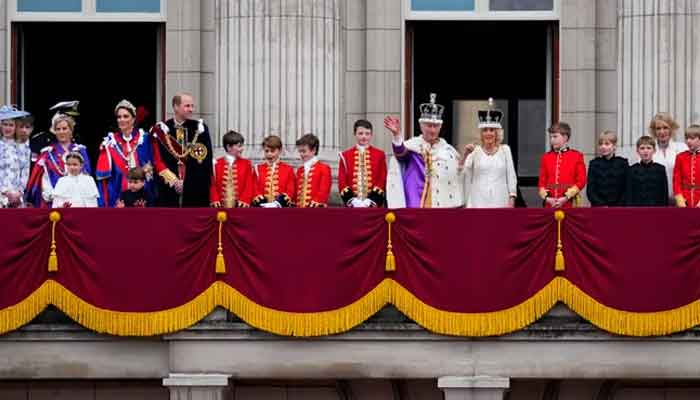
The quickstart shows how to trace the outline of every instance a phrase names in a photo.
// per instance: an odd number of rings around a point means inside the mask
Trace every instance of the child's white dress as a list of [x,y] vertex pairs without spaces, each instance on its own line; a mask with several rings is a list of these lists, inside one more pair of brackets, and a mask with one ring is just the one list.
[[97,207],[97,201],[99,194],[95,181],[91,176],[83,174],[75,176],[64,176],[59,179],[53,192],[53,208],[62,208],[66,202],[71,203],[71,207]]

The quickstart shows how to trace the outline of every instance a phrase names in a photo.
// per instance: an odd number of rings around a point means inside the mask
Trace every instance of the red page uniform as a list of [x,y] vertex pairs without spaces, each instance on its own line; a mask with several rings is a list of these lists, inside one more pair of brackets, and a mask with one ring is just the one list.
[[261,204],[278,202],[281,207],[290,207],[294,205],[295,187],[295,174],[293,168],[284,162],[277,161],[271,165],[267,162],[259,164],[255,167],[256,179],[255,190],[256,188],[256,195],[252,203],[253,206],[260,206]]
[[359,146],[355,146],[340,153],[338,176],[338,189],[344,203],[348,205],[353,199],[357,199],[361,201],[368,199],[373,203],[372,205],[378,207],[384,206],[385,202],[385,192],[387,173],[386,158],[384,152],[372,146],[368,146],[364,151]]
[[214,175],[210,191],[210,199],[211,203],[220,202],[222,207],[228,208],[239,207],[246,207],[250,206],[254,192],[254,172],[250,160],[225,155],[217,160],[214,166]]
[[296,178],[296,186],[297,190],[296,203],[299,208],[319,207],[327,207],[328,198],[330,193],[331,183],[331,170],[329,166],[317,160],[314,156],[313,158],[297,169]]
[[676,202],[679,207],[697,207],[700,202],[700,154],[687,150],[677,155],[673,173],[673,190]]
[[[541,161],[538,187],[540,196],[544,201],[548,198],[559,198],[564,196],[570,199],[562,207],[569,208],[573,206],[577,206],[579,202],[579,193],[584,187],[586,183],[586,173],[583,154],[567,147],[559,151],[550,150],[543,155]],[[550,206],[545,203],[545,207]]]

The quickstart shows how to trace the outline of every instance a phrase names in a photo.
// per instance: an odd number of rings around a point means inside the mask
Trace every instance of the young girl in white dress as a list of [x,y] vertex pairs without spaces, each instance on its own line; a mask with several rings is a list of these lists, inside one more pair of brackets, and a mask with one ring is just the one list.
[[53,208],[72,207],[97,207],[97,200],[99,195],[95,181],[91,176],[81,173],[84,164],[84,160],[81,154],[77,152],[69,152],[65,158],[66,175],[60,178],[57,183],[53,193]]
[[489,109],[478,111],[481,145],[469,144],[465,146],[462,160],[465,180],[466,208],[493,208],[514,207],[517,191],[517,178],[510,148],[506,145],[501,143],[503,138],[503,130],[501,124],[503,113],[499,110],[493,109],[493,100],[489,98]]

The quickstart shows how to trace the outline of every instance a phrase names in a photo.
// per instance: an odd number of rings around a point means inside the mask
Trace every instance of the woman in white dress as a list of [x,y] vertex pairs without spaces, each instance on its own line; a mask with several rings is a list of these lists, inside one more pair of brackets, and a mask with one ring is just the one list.
[[517,191],[517,178],[510,148],[506,145],[501,143],[503,138],[503,130],[501,124],[503,113],[499,110],[493,109],[493,101],[489,98],[489,109],[477,112],[479,113],[480,145],[469,144],[465,146],[462,160],[465,180],[466,208],[493,208],[514,207]]
[[669,191],[669,204],[675,204],[672,187],[673,173],[676,157],[680,153],[689,149],[684,142],[675,140],[675,135],[679,125],[669,113],[657,113],[651,121],[649,125],[649,133],[657,142],[657,149],[653,157],[653,161],[665,166],[667,174],[667,180]]

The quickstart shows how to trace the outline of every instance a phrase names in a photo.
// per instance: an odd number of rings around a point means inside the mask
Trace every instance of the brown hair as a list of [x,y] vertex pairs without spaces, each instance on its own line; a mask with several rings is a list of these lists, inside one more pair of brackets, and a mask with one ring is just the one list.
[[353,126],[353,134],[356,133],[357,129],[360,127],[373,131],[373,127],[371,123],[367,120],[363,119],[356,120]]
[[33,127],[35,119],[34,116],[31,115],[16,119],[16,125],[28,125]]
[[692,124],[686,128],[685,133],[685,138],[700,138],[700,125],[696,124]]
[[179,106],[182,102],[182,98],[183,96],[187,96],[191,98],[193,98],[192,94],[188,92],[180,92],[173,96],[172,101],[172,107]]
[[570,139],[571,135],[571,128],[569,124],[565,122],[557,122],[559,123],[554,123],[548,130],[549,133],[560,133],[560,134],[565,136]]
[[244,137],[239,133],[230,129],[222,138],[222,144],[225,150],[228,150],[228,147],[240,144],[244,144]]
[[656,149],[656,142],[654,138],[650,136],[646,135],[643,136],[642,136],[637,140],[636,145],[636,146],[638,150],[640,146],[645,145],[649,145]]
[[135,180],[144,181],[145,179],[145,173],[142,167],[136,167],[129,170],[127,178],[129,180]]
[[296,146],[304,146],[304,145],[308,146],[310,150],[317,154],[320,142],[318,138],[312,133],[308,133],[299,138],[296,142]]
[[66,161],[69,159],[75,159],[77,160],[82,164],[86,163],[81,153],[77,152],[70,152],[65,156]]
[[650,122],[648,129],[649,136],[656,138],[656,121],[661,121],[665,123],[670,129],[672,134],[670,135],[673,137],[675,133],[679,128],[679,126],[670,113],[665,112],[661,112],[656,114]]
[[282,142],[279,136],[274,135],[270,135],[270,136],[265,137],[262,143],[263,147],[269,147],[275,149],[281,149],[282,147]]

